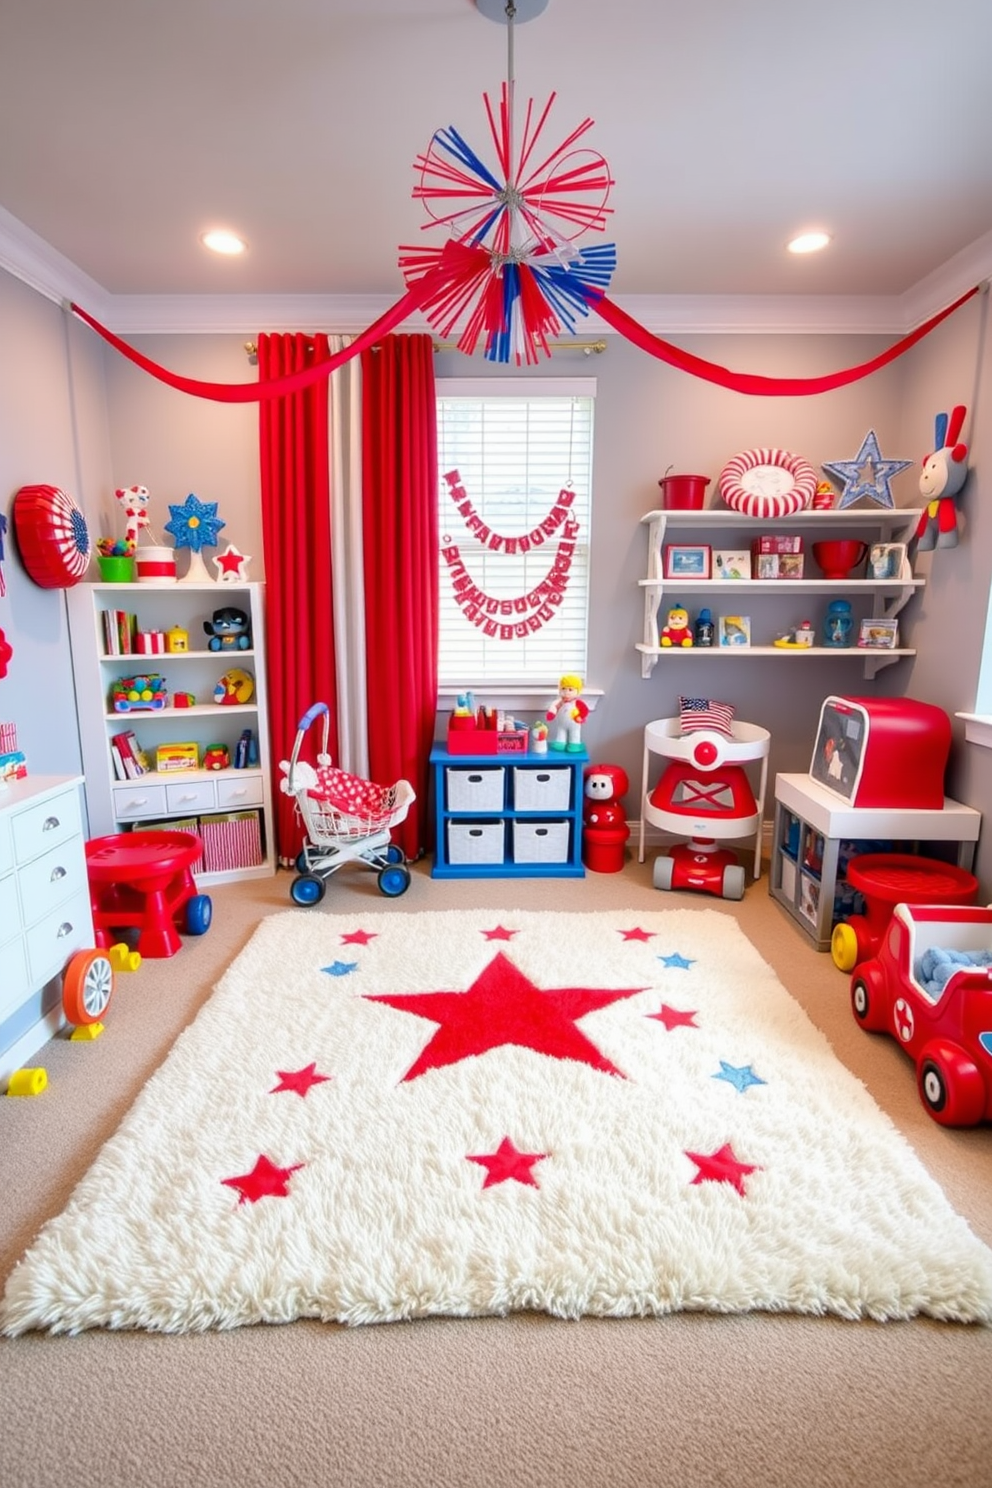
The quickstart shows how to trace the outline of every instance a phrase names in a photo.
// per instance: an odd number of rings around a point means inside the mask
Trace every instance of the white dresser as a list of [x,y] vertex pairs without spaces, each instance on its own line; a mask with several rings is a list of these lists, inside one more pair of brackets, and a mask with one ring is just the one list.
[[73,953],[95,946],[86,867],[80,791],[82,776],[47,776],[10,782],[0,793],[0,1089],[5,1090],[11,1073],[25,1065],[65,1023],[62,1011],[62,976]]

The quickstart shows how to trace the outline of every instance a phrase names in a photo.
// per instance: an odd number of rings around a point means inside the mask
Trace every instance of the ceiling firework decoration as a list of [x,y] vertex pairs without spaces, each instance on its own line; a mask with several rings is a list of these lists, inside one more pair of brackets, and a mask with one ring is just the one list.
[[412,195],[424,203],[429,219],[426,228],[441,227],[449,234],[443,247],[400,247],[399,264],[409,287],[432,271],[439,281],[421,306],[430,324],[445,338],[465,317],[457,348],[470,355],[482,338],[489,361],[535,363],[539,352],[550,354],[548,338],[574,325],[608,286],[617,263],[614,243],[577,246],[579,237],[605,229],[612,179],[604,156],[578,143],[594,123],[588,117],[551,150],[541,140],[556,94],[538,111],[529,99],[518,143],[514,118],[513,27],[518,8],[510,1],[505,8],[508,38],[508,67],[497,113],[488,95],[483,95],[496,164],[491,169],[453,126],[439,129],[415,163],[419,178]]

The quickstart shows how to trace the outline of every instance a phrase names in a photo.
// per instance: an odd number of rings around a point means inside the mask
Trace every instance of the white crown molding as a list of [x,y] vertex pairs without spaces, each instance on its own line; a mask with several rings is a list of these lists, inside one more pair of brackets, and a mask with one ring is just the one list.
[[[147,334],[234,334],[254,336],[263,331],[323,330],[343,334],[360,334],[393,306],[404,291],[399,283],[395,295],[113,295],[0,206],[0,267],[56,303],[71,300],[120,336]],[[905,335],[975,285],[992,279],[992,235],[990,231],[900,296],[672,296],[633,295],[616,297],[617,305],[655,335],[723,334],[842,334]],[[576,325],[576,334],[616,335],[613,328],[594,315]],[[396,328],[407,332],[431,329],[423,316],[415,313]]]

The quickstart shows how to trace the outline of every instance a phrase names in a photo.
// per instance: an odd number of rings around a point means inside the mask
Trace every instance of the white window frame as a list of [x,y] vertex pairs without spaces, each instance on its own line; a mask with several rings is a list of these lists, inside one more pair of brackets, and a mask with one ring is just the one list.
[[[487,700],[498,699],[506,706],[533,707],[535,698],[544,700],[556,691],[561,672],[584,669],[588,655],[588,610],[590,581],[592,494],[592,442],[595,436],[594,415],[590,438],[587,498],[584,502],[570,582],[574,583],[576,559],[586,578],[583,599],[583,656],[557,657],[531,672],[441,678],[438,693],[447,700],[460,691],[471,690]],[[435,386],[438,401],[446,398],[527,400],[574,398],[596,399],[596,378],[502,377],[498,378],[438,378]],[[470,574],[484,553],[484,545],[473,539],[452,505],[449,485],[445,478],[447,462],[439,447],[439,537],[448,534],[466,560],[465,567]],[[451,576],[443,556],[439,560],[442,606],[450,592]],[[466,486],[465,492],[483,523],[486,517],[484,496]],[[560,529],[540,551],[550,559],[561,534]],[[596,689],[583,688],[583,696],[592,708],[595,703]],[[559,484],[565,486],[568,472],[563,470]],[[578,478],[585,484],[585,471]],[[520,535],[506,531],[505,536]]]

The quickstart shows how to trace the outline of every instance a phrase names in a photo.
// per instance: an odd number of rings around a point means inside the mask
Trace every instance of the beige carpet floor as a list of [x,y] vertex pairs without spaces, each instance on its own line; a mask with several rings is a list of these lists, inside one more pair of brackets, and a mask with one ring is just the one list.
[[[680,1315],[660,1319],[566,1322],[527,1313],[506,1319],[440,1319],[354,1329],[306,1323],[180,1337],[93,1331],[74,1338],[35,1336],[0,1341],[0,1483],[10,1488],[196,1488],[201,1485],[312,1485],[521,1488],[575,1485],[751,1485],[756,1488],[992,1486],[992,1329],[914,1321],[879,1325],[797,1317]],[[60,1211],[89,1163],[263,916],[288,908],[288,874],[213,890],[214,923],[207,935],[119,980],[104,1037],[89,1045],[55,1039],[34,1062],[46,1066],[50,1085],[39,1098],[0,1100],[0,1274],[5,1278],[46,1219]],[[862,1080],[981,1239],[992,1245],[992,1127],[944,1131],[920,1106],[910,1063],[889,1038],[868,1037],[853,1023],[845,978],[770,898],[765,877],[737,905],[685,895],[663,896],[672,906],[698,904],[732,915],[857,1077]],[[389,907],[398,915],[443,908],[659,908],[649,866],[630,861],[622,873],[567,880],[437,882],[418,864],[409,893]],[[371,872],[344,869],[328,888],[327,909],[352,901],[383,909]]]

